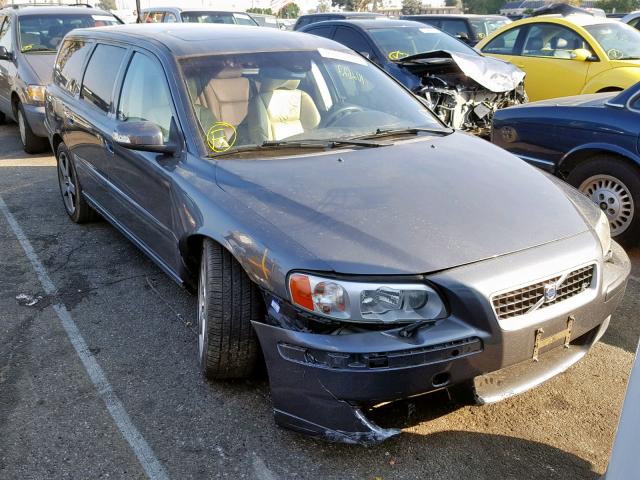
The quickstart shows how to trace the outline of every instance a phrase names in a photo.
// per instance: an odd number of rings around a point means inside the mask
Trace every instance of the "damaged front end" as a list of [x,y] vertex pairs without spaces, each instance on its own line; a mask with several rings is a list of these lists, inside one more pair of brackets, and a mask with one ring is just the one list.
[[454,129],[466,131],[482,137],[489,137],[493,115],[496,110],[526,102],[527,98],[524,88],[524,73],[515,66],[497,59],[476,55],[442,51],[436,51],[409,56],[395,61],[399,66],[420,79],[419,84],[411,88],[414,92],[425,99],[428,105],[443,122]]
[[480,373],[474,362],[475,356],[483,350],[483,343],[476,330],[461,322],[446,320],[431,322],[405,336],[402,325],[351,325],[312,315],[297,308],[286,301],[265,293],[268,309],[265,322],[252,322],[260,342],[268,370],[275,420],[280,426],[333,442],[360,444],[367,444],[380,442],[400,433],[399,429],[381,428],[366,416],[375,405],[441,389]]

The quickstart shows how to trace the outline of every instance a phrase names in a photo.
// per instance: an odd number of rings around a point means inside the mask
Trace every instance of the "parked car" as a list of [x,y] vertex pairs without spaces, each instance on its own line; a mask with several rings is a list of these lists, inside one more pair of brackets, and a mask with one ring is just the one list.
[[307,25],[329,20],[352,19],[383,19],[387,18],[385,15],[371,12],[334,12],[330,13],[320,13],[303,15],[299,17],[294,25],[293,30],[298,30]]
[[38,153],[48,148],[47,134],[44,124],[44,99],[46,86],[50,81],[58,45],[66,33],[75,28],[114,25],[120,22],[112,15],[102,10],[76,7],[32,7],[24,6],[0,9],[0,124],[8,118],[17,122],[23,147],[27,153]]
[[561,17],[547,16],[536,16],[511,23],[479,42],[476,47],[485,54],[509,61],[526,72],[525,88],[529,99],[533,101],[564,96],[611,91],[620,91],[631,86],[640,80],[640,32],[619,21],[584,14]]
[[450,14],[446,15],[432,14],[424,14],[420,15],[402,15],[400,19],[420,22],[426,24],[431,25],[472,46],[476,45],[479,41],[496,30],[512,22],[508,17],[497,15]]
[[286,29],[286,26],[283,24],[281,24],[277,17],[273,15],[262,14],[250,13],[249,16],[260,26],[269,28],[273,28]]
[[276,421],[283,426],[337,441],[371,443],[400,432],[377,427],[366,415],[371,405],[454,386],[476,395],[479,402],[493,402],[535,386],[578,361],[603,334],[624,291],[631,263],[622,249],[610,237],[607,217],[580,193],[483,140],[448,129],[420,101],[380,69],[338,43],[311,35],[250,27],[157,24],[81,30],[69,35],[60,49],[53,84],[48,88],[46,110],[63,203],[71,221],[86,222],[98,211],[179,283],[198,293],[198,358],[204,374],[212,380],[248,376],[262,351],[268,369]]
[[640,11],[636,11],[628,14],[623,17],[622,17],[620,21],[629,25],[639,30],[640,30]]
[[566,180],[594,201],[607,215],[615,238],[628,244],[637,243],[640,238],[640,154],[638,143],[640,136],[640,83],[621,93],[605,93],[570,97],[530,103],[524,106],[501,111],[494,116],[492,141],[496,144],[525,160]]
[[524,73],[507,63],[483,56],[468,46],[436,28],[416,22],[400,20],[334,20],[306,26],[301,31],[338,41],[371,60],[416,94],[425,99],[429,107],[448,125],[456,129],[468,131],[481,136],[489,136],[492,116],[497,109],[521,103],[526,101],[523,84]]
[[253,26],[258,26],[258,24],[251,16],[246,13],[242,12],[222,11],[211,9],[200,8],[196,9],[187,9],[179,7],[153,7],[141,9],[142,15],[141,14],[142,23],[203,23],[226,24],[231,24]]

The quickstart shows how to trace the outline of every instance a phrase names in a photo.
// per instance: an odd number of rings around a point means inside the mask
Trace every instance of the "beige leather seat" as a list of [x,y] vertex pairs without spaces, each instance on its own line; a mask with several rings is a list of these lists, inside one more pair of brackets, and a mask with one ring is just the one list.
[[312,130],[317,127],[321,119],[319,112],[312,99],[307,93],[298,88],[300,80],[274,79],[262,79],[259,94],[253,99],[250,110],[250,133],[252,142],[257,143],[267,140],[280,140]]
[[[202,128],[205,133],[216,122],[226,122],[237,128],[245,119],[248,111],[250,92],[249,80],[242,76],[242,70],[229,68],[223,70],[213,78],[208,77],[205,73],[197,77],[191,77],[188,82],[191,96],[197,111]],[[232,129],[228,128],[224,130],[228,139],[232,134]],[[205,84],[201,82],[208,80]]]

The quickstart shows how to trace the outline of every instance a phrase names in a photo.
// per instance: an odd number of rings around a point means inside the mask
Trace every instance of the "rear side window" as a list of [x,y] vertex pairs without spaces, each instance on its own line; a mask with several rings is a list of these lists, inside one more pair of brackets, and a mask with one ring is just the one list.
[[469,34],[466,21],[461,20],[442,20],[441,29],[445,32],[453,36],[458,36],[461,34]]
[[371,59],[373,53],[367,41],[361,33],[350,28],[338,27],[334,36],[334,40],[346,46],[359,53],[367,53]]
[[320,26],[311,28],[305,32],[315,35],[327,38],[331,38],[331,34],[333,30],[334,27],[331,25],[327,26]]
[[94,105],[101,110],[105,112],[109,112],[112,102],[112,95],[116,78],[121,64],[126,52],[124,48],[108,45],[101,44],[96,47],[87,67],[82,87],[82,98],[89,103]]
[[295,29],[298,29],[310,23],[311,21],[310,17],[304,17],[304,16],[299,18],[295,26]]
[[171,12],[167,12],[164,17],[164,23],[175,23],[177,22],[177,18],[175,14]]
[[82,78],[82,69],[86,58],[93,45],[82,40],[66,40],[61,47],[57,58],[53,76],[54,82],[56,84],[73,95],[77,95],[80,91],[80,86]]
[[164,20],[163,19],[164,12],[150,12],[146,15],[145,22],[146,23],[160,23]]

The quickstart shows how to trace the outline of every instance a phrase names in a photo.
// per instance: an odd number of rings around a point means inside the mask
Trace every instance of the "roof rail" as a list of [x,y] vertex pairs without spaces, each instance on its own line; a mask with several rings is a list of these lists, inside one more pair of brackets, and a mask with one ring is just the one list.
[[87,3],[80,3],[68,4],[62,3],[62,0],[58,0],[58,4],[53,4],[49,2],[41,2],[19,3],[17,4],[12,1],[12,3],[4,7],[9,8],[18,9],[26,7],[41,7],[46,6],[50,7],[55,6],[68,6],[79,7],[94,8],[93,6]]

